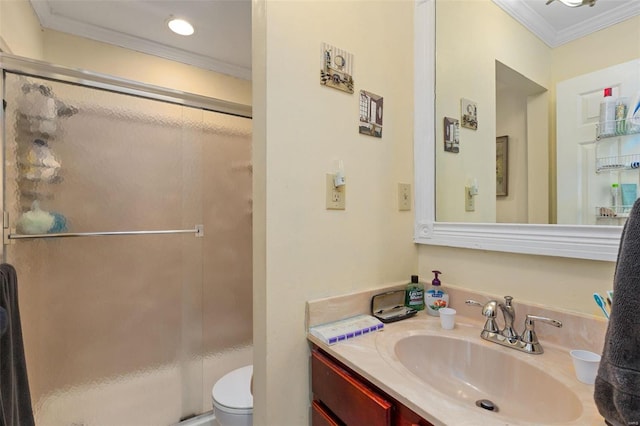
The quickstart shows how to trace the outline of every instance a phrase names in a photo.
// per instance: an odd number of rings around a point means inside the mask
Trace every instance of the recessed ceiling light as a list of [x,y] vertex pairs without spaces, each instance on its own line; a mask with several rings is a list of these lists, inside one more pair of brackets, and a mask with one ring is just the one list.
[[175,18],[170,18],[167,24],[170,29],[177,34],[186,36],[194,34],[194,29],[192,25],[187,21],[183,19]]

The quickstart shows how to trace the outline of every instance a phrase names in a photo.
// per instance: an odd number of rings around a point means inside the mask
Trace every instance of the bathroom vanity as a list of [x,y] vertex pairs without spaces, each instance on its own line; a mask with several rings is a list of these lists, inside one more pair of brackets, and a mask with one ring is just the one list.
[[312,406],[312,426],[319,426],[340,425],[345,424],[376,426],[434,426],[399,402],[376,387],[361,376],[314,345],[312,351],[312,361],[311,366],[313,401]]
[[[516,328],[521,329],[526,314],[554,317],[563,322],[563,328],[538,326],[538,336],[544,349],[543,354],[527,354],[481,339],[484,319],[477,307],[463,305],[467,298],[486,301],[494,297],[449,287],[453,306],[459,312],[454,330],[442,330],[438,317],[431,317],[421,312],[413,318],[385,325],[383,330],[330,345],[310,334],[312,407],[312,425],[420,425],[424,426],[521,425],[559,424],[581,426],[604,425],[593,401],[593,386],[579,382],[576,378],[569,353],[569,349],[585,349],[600,353],[607,322],[598,318],[514,302],[516,313]],[[367,312],[372,291],[309,302],[307,308],[307,325],[311,326]]]

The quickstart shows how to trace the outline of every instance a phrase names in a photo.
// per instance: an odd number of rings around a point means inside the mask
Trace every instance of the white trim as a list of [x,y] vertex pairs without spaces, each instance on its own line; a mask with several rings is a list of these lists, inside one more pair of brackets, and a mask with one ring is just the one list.
[[529,6],[525,2],[509,0],[494,0],[492,1],[508,14],[527,28],[537,36],[544,42],[551,47],[555,47],[557,33],[553,26],[552,26],[543,18]]
[[163,44],[93,25],[81,22],[51,13],[51,9],[47,1],[37,0],[30,2],[37,15],[42,27],[83,37],[101,42],[107,43],[144,53],[206,69],[246,80],[251,80],[251,69],[227,63],[199,54],[171,47]]
[[450,223],[434,223],[430,226],[424,223],[418,230],[415,241],[424,244],[527,254],[577,258],[606,261],[614,261],[617,255],[622,227],[609,226],[605,227],[587,227],[552,225],[500,224]]
[[0,36],[0,53],[6,53],[11,54],[12,52],[10,48],[2,36]]
[[640,14],[640,2],[635,2],[629,2],[605,13],[599,14],[590,19],[581,22],[558,32],[555,39],[556,43],[552,48],[582,37],[597,31],[619,23]]
[[435,0],[416,0],[415,5],[414,77],[415,91],[414,141],[415,201],[415,219],[414,242],[424,244],[528,254],[565,257],[607,261],[616,261],[617,254],[622,227],[606,226],[504,224],[462,223],[435,223],[435,118],[434,114],[435,88]]
[[570,27],[557,31],[543,18],[529,6],[525,2],[513,0],[491,0],[497,5],[540,38],[544,42],[549,46],[554,48],[625,20],[640,14],[640,2],[634,1],[624,2],[619,6],[605,13],[598,14],[592,18],[580,22]]

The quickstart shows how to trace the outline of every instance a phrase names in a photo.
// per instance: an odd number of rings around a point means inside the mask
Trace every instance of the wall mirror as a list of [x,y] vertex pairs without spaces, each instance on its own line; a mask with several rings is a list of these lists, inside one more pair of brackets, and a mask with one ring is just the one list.
[[[602,88],[595,84],[590,98],[582,100],[587,116],[584,125],[571,133],[586,133],[568,152],[558,149],[560,161],[573,160],[596,178],[584,178],[585,172],[572,171],[571,189],[565,167],[556,168],[556,134],[562,126],[556,126],[556,90],[561,91],[565,80],[570,81],[580,73],[567,74],[566,69],[554,70],[559,54],[490,0],[453,2],[437,0],[416,1],[415,86],[415,111],[416,241],[420,243],[512,252],[615,261],[623,220],[597,220],[595,206],[609,204],[611,183],[620,179],[620,174],[596,174],[596,125]],[[507,195],[496,196],[496,137],[509,136],[509,190]],[[445,138],[444,123],[459,120],[457,132],[458,152],[447,151]],[[610,84],[620,93],[633,96],[640,88],[633,87],[633,83],[619,83],[615,77]],[[634,37],[629,36],[633,59],[640,59],[640,47]],[[469,105],[475,116],[470,120],[463,115]],[[639,81],[640,71],[633,71],[631,80]],[[636,183],[639,173],[635,172],[627,181]],[[469,195],[469,188],[477,187],[477,195]],[[562,191],[568,188],[575,194],[570,197]],[[594,70],[585,68],[584,74],[593,74]],[[591,184],[594,194],[587,196]],[[636,15],[640,12],[635,9],[628,14]],[[472,212],[467,208],[471,198]],[[588,201],[575,201],[580,196]]]

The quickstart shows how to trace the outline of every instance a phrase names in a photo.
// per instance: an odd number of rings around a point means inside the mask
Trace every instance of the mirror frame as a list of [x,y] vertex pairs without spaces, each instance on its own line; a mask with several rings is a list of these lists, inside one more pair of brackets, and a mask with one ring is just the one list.
[[607,261],[616,261],[623,226],[601,226],[544,224],[474,223],[435,222],[435,139],[436,131],[435,104],[435,62],[436,54],[435,31],[435,0],[416,0],[414,19],[414,159],[415,205],[414,242],[421,244],[506,252]]

